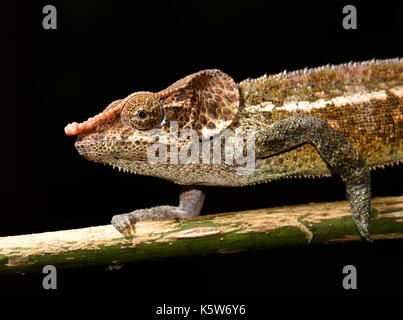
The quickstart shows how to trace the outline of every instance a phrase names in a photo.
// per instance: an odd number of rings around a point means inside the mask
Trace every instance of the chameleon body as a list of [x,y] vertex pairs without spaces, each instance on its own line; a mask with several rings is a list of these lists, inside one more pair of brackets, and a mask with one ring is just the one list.
[[[70,123],[65,129],[66,135],[78,135],[75,145],[81,155],[92,161],[105,163],[133,173],[163,178],[188,187],[181,193],[179,206],[165,206],[136,210],[130,213],[113,217],[112,224],[121,232],[128,235],[133,234],[136,221],[148,219],[183,218],[199,215],[205,195],[196,187],[202,185],[229,186],[243,186],[291,177],[322,177],[338,174],[345,183],[354,221],[362,238],[370,241],[370,170],[381,166],[397,164],[403,161],[403,58],[383,60],[377,60],[308,69],[245,80],[237,84],[226,74],[218,70],[204,70],[181,79],[166,89],[157,93],[137,92],[112,103],[100,114],[82,123]],[[253,130],[254,156],[254,169],[241,175],[237,170],[239,163],[213,162],[211,148],[207,163],[203,160],[201,151],[196,157],[198,161],[187,163],[177,161],[178,153],[189,152],[191,143],[197,143],[202,150],[202,143],[220,137],[224,132],[241,130],[241,141],[247,142],[246,130]],[[167,148],[167,163],[150,163],[148,156],[151,149],[157,143]],[[191,139],[178,136],[172,129],[172,123],[176,124],[179,133],[191,129],[197,134]],[[167,140],[156,138],[155,129],[166,134]],[[224,159],[224,140],[219,140],[222,151],[220,158]],[[246,147],[241,151],[244,156],[247,152]]]

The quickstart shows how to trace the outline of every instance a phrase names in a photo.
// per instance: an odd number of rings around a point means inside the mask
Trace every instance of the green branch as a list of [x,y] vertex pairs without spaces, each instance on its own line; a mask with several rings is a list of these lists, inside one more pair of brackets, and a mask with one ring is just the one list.
[[[344,202],[318,203],[209,215],[180,221],[172,220],[138,222],[136,230],[136,238],[125,238],[110,225],[71,230],[5,237],[0,238],[0,274],[15,273],[23,273],[42,270],[43,266],[49,264],[62,268],[83,267],[93,265],[102,265],[119,268],[122,263],[184,256],[231,253],[252,250],[265,249],[356,241],[361,241],[351,217],[351,213],[348,203]],[[372,203],[374,215],[372,231],[374,240],[403,238],[403,197],[374,198]]]

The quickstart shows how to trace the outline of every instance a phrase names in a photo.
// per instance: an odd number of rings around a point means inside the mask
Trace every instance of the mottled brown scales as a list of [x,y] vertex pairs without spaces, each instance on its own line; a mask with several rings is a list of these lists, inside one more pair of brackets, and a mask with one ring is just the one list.
[[[184,185],[240,186],[291,177],[321,177],[336,173],[344,180],[349,197],[354,220],[363,239],[369,239],[370,209],[370,177],[368,168],[400,163],[403,159],[403,59],[398,59],[376,60],[288,72],[243,81],[237,84],[226,74],[218,70],[204,70],[181,79],[159,93],[137,92],[124,99],[113,102],[100,114],[82,123],[71,123],[65,129],[67,135],[78,135],[75,148],[87,159],[108,164],[130,172],[162,178]],[[169,134],[175,120],[179,131],[190,128],[196,130],[201,150],[201,142],[218,136],[226,130],[251,129],[255,131],[255,170],[241,176],[237,170],[237,163],[201,163],[201,154],[199,163],[178,163],[177,154],[171,154],[175,149],[189,153],[190,138],[181,139],[173,131],[167,142],[149,131],[155,128]],[[152,218],[192,216],[200,212],[203,193],[191,192],[182,199],[179,207],[165,206],[141,210],[128,214],[114,217],[113,223],[118,230],[125,233],[134,226],[135,221]],[[168,144],[168,163],[151,164],[147,157],[147,151],[158,142]]]
[[375,60],[363,62],[354,62],[333,66],[329,65],[311,69],[306,68],[301,70],[269,76],[264,76],[257,79],[245,80],[240,83],[241,93],[245,105],[255,105],[265,101],[271,101],[277,106],[281,106],[285,100],[294,97],[297,99],[307,101],[316,101],[318,98],[329,99],[342,95],[345,93],[356,92],[362,89],[370,91],[377,91],[381,89],[389,89],[402,84],[402,72],[403,70],[402,59],[379,60]]
[[[279,120],[294,116],[302,117],[311,116],[318,117],[326,120],[330,126],[344,135],[362,155],[371,169],[380,166],[393,164],[403,161],[403,105],[402,101],[403,75],[403,66],[402,59],[392,59],[385,61],[376,61],[360,63],[351,63],[338,66],[328,66],[266,77],[265,76],[255,80],[245,80],[239,84],[241,94],[246,108],[241,109],[239,116],[241,125],[245,124],[249,127],[260,126],[265,126]],[[305,145],[294,150],[269,158],[258,160],[258,167],[263,170],[267,170],[267,181],[288,176],[298,176],[315,177],[328,176],[332,173],[312,145]],[[306,101],[312,104],[322,99],[324,107],[314,107],[308,111],[309,105],[305,108],[292,108],[292,103],[290,97],[297,97],[294,102]],[[257,106],[269,103],[273,104],[271,111],[264,111],[250,110],[254,102]],[[336,106],[331,100],[343,96],[348,97]],[[284,107],[288,100],[288,107]]]
[[[325,119],[334,129],[342,133],[350,141],[366,160],[368,165],[371,167],[390,164],[400,161],[403,157],[402,141],[403,137],[402,122],[399,118],[395,116],[397,108],[400,108],[400,114],[403,114],[401,99],[400,100],[395,97],[388,96],[385,100],[373,100],[369,103],[365,103],[360,105],[354,105],[348,104],[342,107],[328,106],[327,108],[317,109],[306,112],[299,112],[298,117],[313,116]],[[294,172],[295,175],[301,175],[308,174],[318,176],[331,174],[326,165],[312,146],[304,146],[296,150],[278,156],[282,164],[276,165],[276,158],[268,158],[261,162],[262,165],[269,166],[269,170],[273,172],[277,170],[284,172],[284,166],[287,164],[286,172],[295,167]],[[265,123],[272,122],[295,115],[291,112],[283,111],[277,111],[275,117],[272,112],[265,112],[263,118]]]

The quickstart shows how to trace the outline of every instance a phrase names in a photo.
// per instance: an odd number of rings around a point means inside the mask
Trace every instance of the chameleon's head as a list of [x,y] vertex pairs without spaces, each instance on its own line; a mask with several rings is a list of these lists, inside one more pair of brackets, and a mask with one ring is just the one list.
[[65,131],[67,135],[77,135],[75,146],[80,154],[89,160],[106,163],[116,166],[125,168],[124,161],[145,161],[147,154],[147,147],[155,142],[155,135],[150,135],[150,130],[163,127],[164,113],[162,103],[155,97],[153,93],[145,92],[139,92],[130,96],[123,100],[117,100],[113,102],[101,113],[93,117],[82,123],[73,123],[66,126]]
[[239,104],[239,93],[235,82],[227,75],[217,70],[206,70],[181,79],[166,89],[157,93],[147,92],[138,92],[130,95],[124,99],[114,101],[101,113],[82,123],[71,123],[65,127],[65,134],[70,135],[77,135],[75,146],[79,153],[86,158],[92,161],[105,163],[137,173],[149,175],[156,175],[150,172],[151,164],[148,160],[148,149],[156,143],[170,143],[166,140],[161,141],[160,134],[165,134],[169,141],[169,133],[172,129],[172,121],[175,121],[179,132],[183,129],[194,129],[197,133],[199,140],[207,139],[218,134],[231,124],[237,112]]

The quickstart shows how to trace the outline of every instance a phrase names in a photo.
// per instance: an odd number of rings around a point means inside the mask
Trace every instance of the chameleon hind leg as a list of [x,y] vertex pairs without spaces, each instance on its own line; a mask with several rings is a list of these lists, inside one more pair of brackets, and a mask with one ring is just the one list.
[[135,210],[129,213],[117,215],[113,216],[111,223],[117,230],[126,236],[131,236],[135,234],[135,226],[136,222],[144,220],[180,219],[194,217],[200,215],[201,210],[204,203],[205,195],[200,189],[183,189],[180,195],[179,206],[159,206],[151,208]]
[[352,211],[352,216],[360,235],[363,240],[371,241],[370,236],[370,174],[369,169],[364,160],[361,156],[346,139],[342,134],[332,128],[325,120],[314,117],[291,117],[274,123],[263,130],[258,131],[256,137],[256,150],[258,158],[268,157],[280,153],[285,152],[300,145],[308,143],[314,146],[323,159],[342,179],[346,185],[347,196],[350,202],[350,206]]

